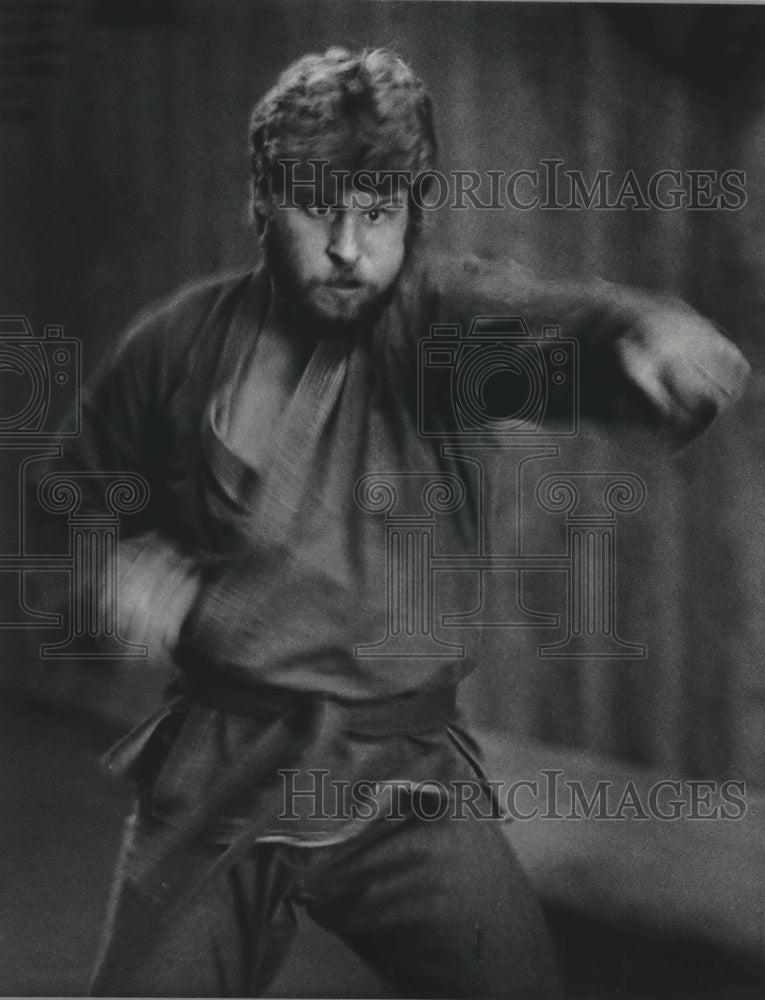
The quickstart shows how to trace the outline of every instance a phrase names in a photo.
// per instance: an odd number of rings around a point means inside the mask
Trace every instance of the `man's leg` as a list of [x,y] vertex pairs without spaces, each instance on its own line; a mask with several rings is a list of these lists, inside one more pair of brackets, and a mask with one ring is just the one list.
[[539,906],[497,820],[451,819],[447,817],[434,823],[412,817],[405,821],[381,820],[381,835],[353,848],[330,849],[315,856],[314,867],[296,895],[313,919],[342,938],[391,982],[397,995],[424,997],[513,997],[522,1000],[550,1000],[561,995],[552,948]]
[[[162,826],[156,820],[140,814],[129,819],[118,867],[103,946],[90,990],[94,996],[204,996],[259,995],[276,974],[288,950],[294,931],[294,914],[286,898],[293,875],[280,861],[281,848],[263,845],[166,914],[134,883],[132,876],[147,850],[162,836]],[[187,858],[190,877],[201,877],[223,848],[213,844],[199,844]]]

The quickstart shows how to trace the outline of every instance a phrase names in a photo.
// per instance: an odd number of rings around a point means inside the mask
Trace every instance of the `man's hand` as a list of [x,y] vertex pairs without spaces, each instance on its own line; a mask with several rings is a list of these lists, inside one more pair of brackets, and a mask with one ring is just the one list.
[[660,438],[677,447],[681,447],[706,428],[717,414],[732,404],[742,395],[751,373],[750,366],[738,349],[716,327],[678,300],[662,301],[643,311],[614,342],[617,361],[624,376],[645,400],[658,427]]
[[150,659],[164,659],[171,655],[176,645],[181,626],[200,589],[200,576],[192,560],[182,556],[155,532],[120,543],[117,559],[117,592],[118,630],[122,639],[148,646]]

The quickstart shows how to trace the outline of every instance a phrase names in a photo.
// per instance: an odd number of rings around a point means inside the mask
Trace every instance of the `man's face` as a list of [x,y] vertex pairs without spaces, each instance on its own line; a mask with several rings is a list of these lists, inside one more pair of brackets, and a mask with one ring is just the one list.
[[319,321],[345,327],[372,315],[396,279],[403,264],[409,213],[405,195],[375,195],[361,199],[351,194],[315,199],[323,204],[298,203],[297,207],[275,206],[269,222],[266,237],[267,262],[274,276],[279,294]]

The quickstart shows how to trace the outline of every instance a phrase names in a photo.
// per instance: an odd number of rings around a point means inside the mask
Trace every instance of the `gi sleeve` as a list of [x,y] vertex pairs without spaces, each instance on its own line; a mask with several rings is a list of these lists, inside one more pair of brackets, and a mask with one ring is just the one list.
[[[718,327],[677,298],[599,280],[546,280],[513,261],[491,263],[472,256],[462,259],[435,257],[431,266],[431,314],[437,324],[458,325],[463,343],[481,343],[480,318],[490,331],[488,320],[494,319],[496,333],[501,336],[500,317],[521,319],[539,354],[545,394],[543,418],[550,423],[569,419],[570,393],[556,391],[554,377],[569,372],[567,359],[560,354],[561,341],[572,340],[578,345],[576,387],[581,414],[598,420],[638,422],[656,430],[671,444],[681,446],[705,429],[714,417],[740,397],[750,376],[750,367],[738,349]],[[491,369],[491,348],[487,346],[483,363],[483,383],[489,392]],[[527,383],[519,377],[512,388],[512,379],[504,379],[507,392],[527,393]],[[495,367],[501,376],[502,354],[499,350]],[[505,407],[509,411],[524,401],[520,397]],[[489,337],[484,342],[498,344]]]
[[[36,549],[52,556],[72,555],[71,519],[84,526],[119,515],[119,544],[114,555],[116,566],[116,589],[103,585],[106,578],[95,565],[92,572],[80,574],[55,571],[35,575],[28,590],[34,609],[62,616],[62,624],[71,629],[75,608],[86,614],[91,625],[116,621],[119,639],[149,646],[149,656],[162,656],[173,648],[183,619],[199,587],[193,556],[183,553],[170,539],[165,528],[169,512],[158,509],[155,486],[160,458],[154,443],[173,380],[184,378],[183,359],[173,347],[174,328],[177,324],[176,308],[164,306],[142,316],[101,360],[86,382],[81,396],[74,405],[80,407],[81,430],[73,439],[61,439],[60,455],[32,472],[30,502]],[[109,641],[110,627],[93,629],[92,649],[86,655],[119,655],[123,645]],[[68,514],[55,511],[55,496],[65,497],[73,497]]]

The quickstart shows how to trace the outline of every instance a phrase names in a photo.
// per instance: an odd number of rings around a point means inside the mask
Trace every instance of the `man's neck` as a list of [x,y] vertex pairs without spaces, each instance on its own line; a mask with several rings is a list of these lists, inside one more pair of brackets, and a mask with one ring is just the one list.
[[288,348],[288,353],[297,360],[307,361],[321,337],[321,331],[307,313],[296,304],[288,301],[278,292],[272,280],[269,303],[260,332],[260,339],[272,342],[280,342]]

